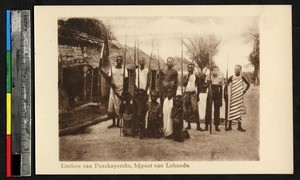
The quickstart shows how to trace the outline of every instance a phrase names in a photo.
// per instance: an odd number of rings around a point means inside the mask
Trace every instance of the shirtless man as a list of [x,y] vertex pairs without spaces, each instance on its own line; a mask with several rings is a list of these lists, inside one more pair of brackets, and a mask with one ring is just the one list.
[[167,89],[171,89],[172,93],[172,96],[175,97],[176,95],[178,84],[178,72],[173,68],[174,66],[174,60],[172,57],[168,57],[167,60],[167,66],[165,69],[161,70],[159,74],[160,74],[160,79],[159,77],[161,88],[161,92],[160,92],[162,97],[161,101],[163,102],[163,101],[167,96]]

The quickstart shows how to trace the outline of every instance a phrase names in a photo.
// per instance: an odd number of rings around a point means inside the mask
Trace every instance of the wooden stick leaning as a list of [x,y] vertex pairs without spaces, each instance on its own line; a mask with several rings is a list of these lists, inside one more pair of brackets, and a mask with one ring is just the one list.
[[[127,36],[126,34],[125,44],[124,57],[124,61],[123,65],[124,63],[123,68],[123,94],[126,92],[124,92],[125,90],[125,78],[126,64],[126,55],[127,41]],[[120,120],[120,136],[121,136],[123,124],[123,116]]]
[[151,64],[152,60],[153,48],[153,39],[152,41],[152,48],[150,56],[149,64],[149,68],[148,69],[150,73],[150,85],[149,83],[150,89],[149,93],[151,96],[152,84],[152,77]]
[[137,51],[136,44],[136,39],[135,37],[134,51],[134,63],[133,67],[134,73],[134,81],[133,84],[134,84],[133,88],[134,86],[133,91],[133,98],[135,96],[135,92],[136,88],[135,89],[136,77],[136,62],[137,54],[136,56]]
[[139,59],[140,61],[139,56],[139,40],[137,40],[137,52],[138,66],[138,89],[140,89],[140,70]]
[[224,97],[227,96],[227,98],[225,98],[225,130],[227,130],[228,120],[228,102],[229,104],[228,99],[228,84],[227,86],[228,78],[228,51],[227,54],[227,62],[226,75],[226,79],[224,93]]
[[[181,40],[181,89],[182,101],[183,103],[183,92],[184,94],[183,89],[183,37]],[[182,125],[182,133],[184,129],[184,124],[183,117],[184,117],[183,113],[184,115],[183,110],[183,106],[181,107],[182,109],[182,113],[181,117]]]
[[210,106],[211,110],[209,113],[210,113],[210,134],[212,134],[212,88],[211,83],[212,85],[211,78],[212,64],[211,59],[209,53],[208,56],[209,64],[210,68],[210,72],[209,77],[210,75],[209,79],[210,77],[209,92],[208,90],[209,101],[208,105]]

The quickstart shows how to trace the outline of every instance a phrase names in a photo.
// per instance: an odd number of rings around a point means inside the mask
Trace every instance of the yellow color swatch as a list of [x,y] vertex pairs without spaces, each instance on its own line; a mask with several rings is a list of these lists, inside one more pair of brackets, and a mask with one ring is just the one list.
[[11,109],[11,93],[6,93],[6,102],[7,100],[6,105],[6,121],[7,119],[6,124],[7,122],[6,126],[7,130],[6,128],[7,135],[11,135],[11,118],[12,114]]

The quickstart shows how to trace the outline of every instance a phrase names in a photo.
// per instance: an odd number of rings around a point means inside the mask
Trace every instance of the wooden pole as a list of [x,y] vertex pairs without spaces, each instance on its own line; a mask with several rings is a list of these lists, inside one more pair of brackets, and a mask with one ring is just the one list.
[[148,94],[151,94],[152,86],[152,76],[151,65],[153,50],[153,39],[152,41],[152,48],[150,56],[149,64],[149,68],[148,68],[150,72],[150,86],[149,84],[150,88],[150,93]]
[[92,66],[91,75],[91,86],[90,99],[92,102],[93,98],[92,100],[93,94],[93,73],[94,69]]
[[[124,60],[123,65],[124,63],[123,68],[123,93],[124,95],[125,85],[124,87],[125,83],[125,78],[126,64],[126,55],[127,41],[127,36],[126,34],[125,45],[124,56]],[[121,127],[120,128],[120,137],[122,135],[122,131],[123,121],[123,116],[120,120]]]
[[[183,37],[181,40],[181,89],[182,101],[183,103],[183,92],[184,94],[183,89]],[[183,105],[182,107],[182,113],[181,117],[182,129],[182,133],[184,129],[184,123],[183,119],[184,115],[183,110]]]
[[212,85],[211,79],[212,65],[211,61],[210,54],[208,54],[210,70],[210,75],[209,73],[210,79],[210,81],[208,94],[209,98],[209,102],[208,104],[211,109],[210,113],[209,111],[210,115],[210,134],[212,134],[212,90],[211,83]]
[[160,68],[159,52],[159,46],[157,41],[157,54],[158,68],[157,77],[159,78],[156,78],[158,82],[156,83],[158,91],[159,91],[159,94],[161,94],[160,83],[160,74],[159,74],[161,69]]
[[87,93],[86,92],[86,87],[87,89],[86,85],[87,87],[86,82],[87,71],[88,71],[86,66],[83,67],[84,79],[83,92],[84,96],[84,100],[88,99],[87,98],[86,95]]
[[226,79],[224,93],[224,98],[226,94],[225,103],[225,130],[227,130],[228,120],[228,102],[229,104],[228,99],[228,84],[227,86],[228,78],[228,48],[227,51],[227,62],[226,75]]
[[137,47],[137,52],[138,66],[138,89],[140,89],[140,69],[139,60],[140,62],[139,55],[139,40],[137,40],[137,45],[138,49]]
[[133,85],[134,83],[133,90],[133,97],[135,95],[135,91],[136,87],[135,89],[136,83],[136,62],[137,54],[136,56],[137,52],[136,43],[136,39],[135,37],[134,51],[134,66],[133,64],[134,68],[133,66],[134,74],[135,75],[134,78],[133,82],[134,80]]

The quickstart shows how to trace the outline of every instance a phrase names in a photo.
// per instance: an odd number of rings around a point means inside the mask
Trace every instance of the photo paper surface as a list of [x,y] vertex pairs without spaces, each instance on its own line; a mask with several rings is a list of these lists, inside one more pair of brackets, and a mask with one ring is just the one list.
[[[35,6],[35,56],[36,144],[36,166],[37,174],[230,174],[253,173],[293,173],[292,120],[292,91],[291,20],[291,6],[54,6]],[[278,79],[273,75],[280,73],[279,79],[282,85],[278,86]]]

